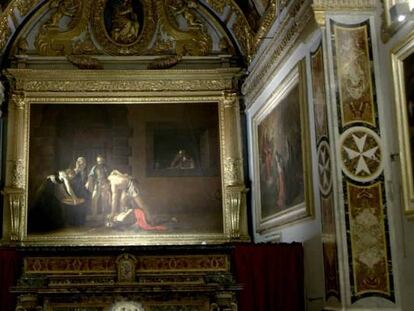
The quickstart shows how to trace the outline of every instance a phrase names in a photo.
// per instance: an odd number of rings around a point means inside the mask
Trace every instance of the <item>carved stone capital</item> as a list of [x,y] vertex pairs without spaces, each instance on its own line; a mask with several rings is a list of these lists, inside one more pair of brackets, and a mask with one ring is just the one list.
[[11,97],[11,103],[14,105],[15,109],[19,110],[23,110],[25,106],[25,97],[23,93],[13,93]]
[[224,107],[227,108],[233,108],[238,102],[238,95],[236,91],[230,90],[227,90],[223,91],[223,97]]
[[323,11],[318,10],[314,10],[315,20],[320,27],[323,28],[325,27],[326,23],[326,16],[325,11],[321,10]]

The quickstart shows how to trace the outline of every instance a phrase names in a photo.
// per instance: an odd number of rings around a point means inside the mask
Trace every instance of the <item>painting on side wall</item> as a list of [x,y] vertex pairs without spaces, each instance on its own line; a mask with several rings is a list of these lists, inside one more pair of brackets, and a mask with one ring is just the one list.
[[392,53],[394,83],[396,111],[398,131],[398,139],[401,161],[401,170],[404,206],[405,213],[408,219],[414,220],[414,131],[414,35],[410,34],[403,43],[395,48]]
[[276,228],[310,217],[313,209],[310,157],[308,123],[308,114],[306,96],[306,88],[304,66],[304,61],[301,61],[279,86],[253,117],[255,178],[254,178],[256,222],[256,231],[263,234]]
[[164,239],[172,239],[202,236],[206,238],[223,235],[223,215],[220,143],[219,128],[219,108],[217,103],[166,103],[162,104],[82,104],[33,104],[30,110],[30,145],[28,179],[28,211],[27,226],[29,239],[49,241],[56,238],[76,243],[76,239],[90,237],[91,241],[117,237],[131,239],[140,237],[142,242],[153,244],[156,237],[162,235]]

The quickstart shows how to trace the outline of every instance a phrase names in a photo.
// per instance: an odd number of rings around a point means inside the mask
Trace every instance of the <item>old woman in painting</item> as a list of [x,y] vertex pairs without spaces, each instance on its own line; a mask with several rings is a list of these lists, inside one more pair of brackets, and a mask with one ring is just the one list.
[[137,14],[134,11],[131,0],[121,0],[120,4],[114,7],[112,17],[112,24],[111,35],[112,39],[119,43],[126,44],[130,44],[134,42],[138,37],[140,27]]
[[84,224],[86,213],[86,206],[89,201],[89,193],[85,187],[85,182],[86,162],[83,157],[79,157],[76,162],[75,167],[64,170],[48,176],[44,182],[37,191],[35,201],[33,207],[29,213],[31,227],[28,229],[31,231],[49,231],[59,229],[66,226],[80,226]]

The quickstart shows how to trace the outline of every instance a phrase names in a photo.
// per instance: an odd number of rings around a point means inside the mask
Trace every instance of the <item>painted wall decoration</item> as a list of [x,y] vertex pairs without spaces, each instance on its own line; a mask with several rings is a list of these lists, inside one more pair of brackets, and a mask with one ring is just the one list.
[[[75,237],[81,235],[107,236],[119,235],[128,236],[149,233],[156,234],[223,233],[223,215],[221,190],[218,107],[217,103],[195,104],[159,104],[145,105],[123,104],[112,105],[40,104],[32,105],[30,113],[30,131],[28,233],[32,235],[53,234],[53,236]],[[183,138],[155,137],[154,131],[147,130],[155,124],[168,124],[168,129],[173,133],[180,132],[182,136],[186,135],[185,144]],[[171,139],[161,160],[158,154],[160,139]],[[147,166],[158,169],[159,175],[148,175]]]
[[350,26],[335,24],[333,31],[336,42],[341,43],[335,45],[336,71],[336,77],[338,86],[340,107],[338,107],[341,114],[341,125],[344,127],[356,122],[364,122],[373,126],[377,125],[375,114],[374,95],[375,86],[372,78],[372,74],[370,50],[368,34],[369,30],[368,24],[357,26]]
[[304,94],[304,73],[300,73],[304,63],[300,63],[275,92],[268,101],[253,118],[256,143],[255,159],[257,170],[255,179],[258,196],[255,201],[259,230],[270,229],[311,215],[312,202],[309,198],[310,184],[310,174],[308,140],[306,99]]
[[383,167],[383,158],[380,138],[375,132],[365,127],[355,126],[343,132],[340,144],[341,148],[342,168],[344,173],[351,178],[362,182],[372,180],[376,178],[382,173]]
[[345,219],[347,239],[351,296],[351,301],[354,302],[365,297],[379,296],[395,302],[389,235],[386,206],[387,200],[385,193],[384,176],[384,159],[380,126],[378,115],[378,107],[375,94],[375,75],[373,65],[373,46],[372,48],[370,22],[368,20],[362,23],[347,25],[331,21],[330,30],[332,34],[332,44],[336,85],[339,139],[337,144],[338,158],[342,171],[342,184],[344,196]]
[[326,101],[326,94],[324,72],[324,68],[322,47],[319,47],[311,56],[312,82],[313,100],[315,120],[315,124],[317,140],[318,141],[324,136],[328,137],[328,125]]
[[353,265],[352,263],[353,284],[356,295],[361,296],[365,294],[369,294],[373,291],[388,298],[392,292],[391,284],[392,278],[390,269],[391,265],[391,261],[389,249],[389,239],[385,232],[387,218],[384,214],[383,197],[383,187],[382,182],[378,182],[369,186],[358,186],[347,181],[347,208],[350,222],[349,231],[349,240],[351,244]]
[[315,122],[317,153],[319,185],[321,209],[322,235],[325,281],[325,299],[335,298],[336,300],[340,300],[339,274],[335,215],[335,208],[333,196],[332,181],[332,165],[331,158],[330,141],[328,129],[328,122],[326,93],[324,73],[324,62],[322,45],[320,45],[315,52],[311,53],[311,64],[313,103]]

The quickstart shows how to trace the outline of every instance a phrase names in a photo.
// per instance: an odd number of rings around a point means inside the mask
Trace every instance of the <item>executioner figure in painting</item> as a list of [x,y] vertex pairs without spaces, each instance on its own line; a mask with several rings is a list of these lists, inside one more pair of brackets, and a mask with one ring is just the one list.
[[138,17],[133,8],[131,0],[121,0],[120,4],[114,7],[112,17],[112,24],[111,35],[112,39],[119,43],[126,44],[131,44],[138,38],[140,25],[139,24]]
[[111,213],[106,226],[122,225],[124,223],[126,224],[130,221],[140,229],[147,230],[164,230],[167,228],[161,225],[153,226],[148,223],[146,215],[148,208],[140,196],[138,186],[136,180],[128,174],[123,174],[117,170],[113,170],[108,177],[111,187],[112,196]]

